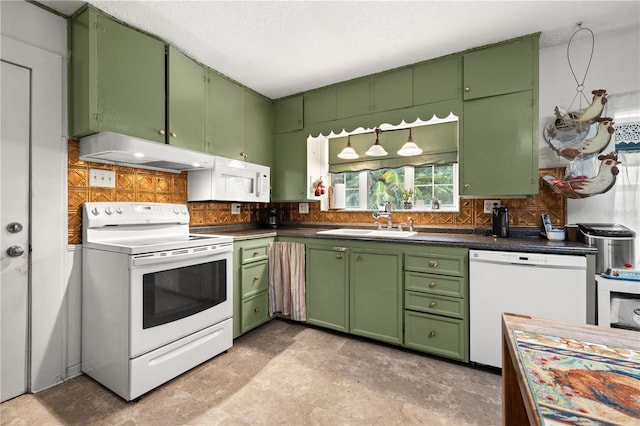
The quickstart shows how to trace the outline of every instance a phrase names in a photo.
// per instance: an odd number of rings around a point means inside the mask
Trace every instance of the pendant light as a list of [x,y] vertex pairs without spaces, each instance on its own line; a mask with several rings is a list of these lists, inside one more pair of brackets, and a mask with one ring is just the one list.
[[350,135],[348,135],[347,145],[337,156],[338,158],[345,159],[355,159],[359,158],[359,156],[352,147],[350,141]]
[[423,150],[417,146],[413,140],[412,135],[412,130],[413,129],[409,128],[409,136],[407,141],[397,152],[398,155],[403,156],[413,156],[421,154]]
[[389,153],[386,152],[382,146],[379,141],[379,133],[382,131],[376,127],[375,131],[376,135],[376,139],[374,145],[373,144],[365,154],[369,156],[385,156]]

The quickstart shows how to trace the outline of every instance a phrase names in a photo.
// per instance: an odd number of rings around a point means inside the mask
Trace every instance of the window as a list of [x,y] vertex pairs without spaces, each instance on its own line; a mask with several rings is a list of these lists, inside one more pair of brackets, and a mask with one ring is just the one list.
[[394,210],[404,209],[404,202],[402,195],[403,189],[413,189],[414,194],[411,200],[413,203],[410,209],[427,211],[431,210],[433,198],[437,198],[440,202],[440,210],[449,211],[459,211],[457,184],[457,164],[447,164],[445,165],[407,166],[396,168],[388,168],[371,171],[332,173],[331,178],[331,185],[345,184],[345,209],[350,210],[376,210],[381,208],[385,202],[389,202]]

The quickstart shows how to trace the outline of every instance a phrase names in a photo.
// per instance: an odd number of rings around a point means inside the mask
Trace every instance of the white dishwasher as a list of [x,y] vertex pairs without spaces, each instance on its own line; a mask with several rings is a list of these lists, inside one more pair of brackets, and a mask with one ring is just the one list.
[[469,254],[470,354],[470,362],[501,368],[501,316],[503,312],[514,313],[587,324],[587,262],[585,256],[471,250]]

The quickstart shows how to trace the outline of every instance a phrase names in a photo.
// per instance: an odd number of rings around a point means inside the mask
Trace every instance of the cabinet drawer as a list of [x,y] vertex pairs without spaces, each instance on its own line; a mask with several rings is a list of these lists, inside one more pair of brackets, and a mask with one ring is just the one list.
[[265,291],[243,300],[242,299],[241,316],[241,333],[244,333],[260,325],[269,320],[268,309],[268,292]]
[[460,318],[464,317],[465,304],[464,299],[454,298],[444,296],[440,296],[424,293],[409,291],[405,291],[405,309],[409,309],[417,311],[440,315],[444,315],[452,317]]
[[466,346],[467,336],[465,322],[462,320],[437,316],[409,311],[405,311],[405,346],[414,349],[450,358],[468,362],[468,350]]
[[263,260],[267,259],[268,253],[268,243],[259,243],[259,244],[247,246],[241,248],[241,263],[244,264],[256,261]]
[[456,297],[465,297],[465,281],[463,277],[454,277],[413,272],[405,272],[405,290],[409,290]]
[[409,270],[421,272],[426,272],[430,273],[460,276],[464,276],[466,272],[465,269],[466,250],[464,254],[456,255],[447,255],[424,253],[405,253],[405,270]]
[[242,298],[267,290],[268,286],[268,262],[266,261],[257,262],[247,265],[242,266],[241,287],[241,292]]

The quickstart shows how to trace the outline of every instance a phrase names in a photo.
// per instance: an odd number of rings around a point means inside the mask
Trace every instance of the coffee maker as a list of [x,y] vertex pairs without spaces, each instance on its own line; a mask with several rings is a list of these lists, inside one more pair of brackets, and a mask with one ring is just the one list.
[[501,237],[505,238],[509,237],[509,227],[508,208],[501,206],[499,207],[494,207],[492,211],[492,235],[495,237]]
[[278,227],[277,209],[273,208],[269,208],[267,214],[265,224],[267,228],[274,228],[274,229]]

